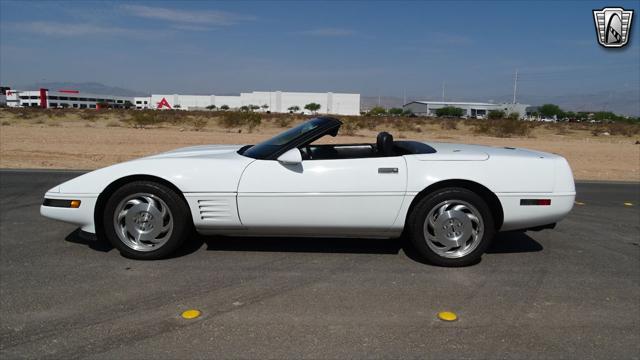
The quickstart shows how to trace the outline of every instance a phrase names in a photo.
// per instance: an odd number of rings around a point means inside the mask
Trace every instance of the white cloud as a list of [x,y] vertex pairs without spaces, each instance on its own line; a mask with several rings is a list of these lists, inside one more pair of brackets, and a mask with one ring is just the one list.
[[221,11],[191,11],[140,5],[124,5],[121,7],[131,15],[138,17],[160,20],[176,23],[191,24],[197,24],[219,26],[226,26],[235,24],[244,21],[256,20],[254,16],[244,15]]
[[351,36],[355,34],[353,30],[341,28],[318,28],[310,30],[304,31],[303,30],[302,34],[307,35],[325,37],[342,37]]
[[73,24],[57,22],[39,21],[33,22],[14,23],[9,26],[17,32],[24,31],[37,34],[59,36],[79,36],[86,35],[109,34],[124,34],[129,32],[129,30],[115,27],[108,27],[86,23]]
[[162,34],[166,34],[166,30],[153,31],[142,29],[127,28],[88,23],[74,23],[43,21],[36,21],[32,22],[14,22],[2,24],[3,29],[9,30],[15,33],[26,33],[44,36],[65,37],[99,36],[104,37],[112,37],[117,36],[137,38],[145,38],[151,36],[157,36]]

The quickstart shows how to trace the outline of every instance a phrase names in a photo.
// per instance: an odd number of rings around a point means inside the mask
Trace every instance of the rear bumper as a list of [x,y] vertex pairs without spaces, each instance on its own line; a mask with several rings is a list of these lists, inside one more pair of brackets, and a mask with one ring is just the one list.
[[[566,193],[520,193],[522,194],[509,193],[497,194],[503,208],[504,218],[503,224],[500,231],[504,231],[528,229],[543,227],[556,223],[566,217],[573,207],[575,199],[575,192],[568,192]],[[521,205],[521,199],[550,199],[552,204],[545,206],[533,206]]]
[[90,233],[95,233],[94,214],[95,205],[97,200],[97,195],[83,194],[69,194],[53,192],[49,192],[45,194],[45,199],[58,200],[80,200],[81,202],[79,207],[75,208],[55,206],[50,206],[42,205],[40,208],[41,215],[48,218],[73,224],[80,226],[82,231]]

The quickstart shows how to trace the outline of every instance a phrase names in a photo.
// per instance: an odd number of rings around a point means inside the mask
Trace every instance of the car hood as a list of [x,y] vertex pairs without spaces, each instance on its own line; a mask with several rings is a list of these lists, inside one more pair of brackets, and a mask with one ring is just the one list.
[[180,148],[154,155],[148,156],[141,159],[155,159],[178,158],[221,158],[237,155],[237,151],[245,145],[198,145],[200,146],[195,146]]
[[166,152],[124,162],[93,171],[66,182],[57,187],[57,192],[79,194],[99,194],[110,184],[120,179],[135,176],[147,179],[158,178],[169,182],[184,193],[193,192],[235,192],[241,174],[245,167],[254,160],[236,153],[243,145],[203,145],[176,149]]

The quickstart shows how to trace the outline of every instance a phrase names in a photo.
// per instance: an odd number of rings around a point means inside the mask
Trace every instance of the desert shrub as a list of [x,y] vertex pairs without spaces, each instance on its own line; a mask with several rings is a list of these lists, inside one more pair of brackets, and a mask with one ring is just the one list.
[[478,121],[474,122],[473,127],[473,131],[478,134],[483,134],[490,135],[492,130],[492,121],[486,120],[481,120],[483,121]]
[[3,126],[7,126],[11,125],[11,122],[6,120],[2,121],[1,125]]
[[157,119],[157,123],[168,123],[174,125],[179,125],[189,121],[191,115],[189,111],[171,110],[144,110],[143,112],[153,113],[156,119]]
[[445,121],[441,121],[440,125],[442,130],[457,130],[458,121],[454,120],[443,120]]
[[120,127],[121,125],[122,124],[118,121],[112,120],[113,121],[109,121],[106,125],[108,127]]
[[369,111],[368,115],[373,116],[378,116],[385,115],[387,112],[385,108],[380,106],[375,106]]
[[138,111],[132,114],[131,118],[127,120],[135,127],[144,127],[152,125],[156,125],[162,122],[161,118],[157,115],[165,111],[155,111],[151,110],[149,111]]
[[380,123],[384,122],[384,118],[376,117],[363,116],[361,117],[356,117],[344,118],[342,122],[347,122],[351,124],[355,129],[364,129],[375,130]]
[[286,128],[290,126],[293,120],[292,118],[288,116],[283,116],[285,117],[280,117],[276,119],[276,122],[278,126],[282,128]]
[[34,118],[40,114],[39,110],[43,110],[42,109],[30,108],[8,108],[3,110],[6,111],[12,114],[19,119],[23,119],[25,120]]
[[208,122],[206,119],[200,118],[196,118],[192,120],[192,125],[194,130],[197,131],[204,129]]
[[37,118],[39,119],[36,119],[34,123],[37,124],[44,124],[45,122],[45,120],[41,118]]
[[513,112],[509,114],[507,118],[511,120],[519,120],[520,118],[520,114],[516,112]]
[[422,119],[416,118],[399,118],[397,119],[393,119],[390,123],[392,127],[399,131],[417,131],[415,130],[426,122]]
[[505,112],[500,110],[490,110],[487,115],[487,118],[491,120],[504,119],[505,117]]
[[258,113],[248,112],[226,112],[222,117],[219,122],[222,127],[228,128],[241,127],[245,126],[251,131],[255,128],[260,125],[261,121],[261,117]]
[[403,115],[405,110],[404,110],[401,108],[391,108],[387,111],[389,115],[396,116],[401,116]]
[[571,132],[567,126],[562,125],[555,127],[555,134],[558,135],[566,135],[571,133]]
[[479,121],[475,123],[473,131],[479,134],[485,134],[491,136],[500,137],[523,136],[529,136],[531,129],[528,123],[523,121],[506,119],[501,119],[495,120],[489,120]]
[[640,124],[636,123],[611,123],[606,126],[608,132],[612,135],[621,135],[629,137],[640,134]]
[[464,110],[460,108],[449,106],[438,109],[436,109],[436,115],[439,117],[462,117],[464,114]]
[[356,123],[353,121],[343,121],[343,125],[341,126],[341,130],[342,134],[349,136],[353,136],[356,135],[356,132],[358,128]]
[[83,120],[86,120],[94,122],[98,117],[98,113],[95,111],[97,110],[83,110],[80,116]]

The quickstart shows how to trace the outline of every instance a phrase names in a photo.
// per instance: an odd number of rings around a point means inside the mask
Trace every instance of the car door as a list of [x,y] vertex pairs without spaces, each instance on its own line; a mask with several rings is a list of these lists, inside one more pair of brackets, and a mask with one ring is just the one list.
[[294,165],[287,165],[275,160],[256,160],[249,165],[244,172],[239,183],[237,200],[239,213],[242,223],[250,231],[286,235],[317,235],[321,236],[334,235],[383,235],[389,231],[397,216],[403,201],[407,182],[407,166],[404,158],[400,156],[390,157],[322,160],[306,160]]

